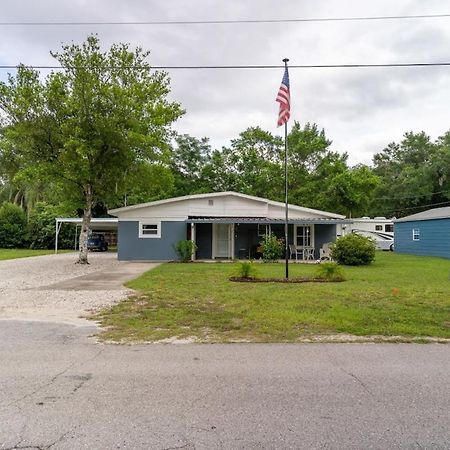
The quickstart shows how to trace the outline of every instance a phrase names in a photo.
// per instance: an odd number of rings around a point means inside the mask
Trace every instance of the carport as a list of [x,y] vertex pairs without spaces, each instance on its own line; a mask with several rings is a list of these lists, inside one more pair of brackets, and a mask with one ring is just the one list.
[[[117,236],[118,222],[118,218],[91,218],[91,232],[98,232],[102,233],[109,232],[115,233]],[[75,224],[75,232],[74,249],[77,250],[78,246],[78,229],[82,224],[82,218],[56,218],[55,221],[56,222],[55,229],[55,253],[59,252],[58,251],[58,239],[60,230],[63,223]]]

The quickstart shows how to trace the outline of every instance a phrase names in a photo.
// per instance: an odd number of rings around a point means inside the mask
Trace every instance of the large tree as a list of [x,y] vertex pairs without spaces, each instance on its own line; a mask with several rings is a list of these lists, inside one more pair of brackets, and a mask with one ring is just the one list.
[[43,80],[37,71],[23,66],[19,67],[16,76],[10,75],[6,83],[0,82],[1,133],[0,152],[4,158],[15,161],[20,169],[40,180],[57,179],[64,188],[65,195],[70,197],[83,208],[83,219],[80,237],[79,263],[87,263],[87,242],[93,205],[98,202],[106,203],[119,194],[126,191],[126,173],[136,173],[136,166],[142,167],[143,162],[160,164],[168,161],[170,126],[183,112],[178,103],[167,101],[170,88],[167,73],[152,70],[147,60],[148,53],[139,48],[132,49],[126,44],[115,44],[106,52],[101,51],[98,37],[90,36],[83,44],[64,45],[61,52],[51,53],[61,66],[63,70],[52,72]]
[[374,173],[381,178],[381,182],[375,191],[372,209],[377,214],[402,216],[418,212],[433,205],[438,206],[447,203],[450,198],[450,132],[445,134],[433,142],[425,132],[416,133],[405,133],[403,140],[399,143],[391,143],[381,152],[374,156]]

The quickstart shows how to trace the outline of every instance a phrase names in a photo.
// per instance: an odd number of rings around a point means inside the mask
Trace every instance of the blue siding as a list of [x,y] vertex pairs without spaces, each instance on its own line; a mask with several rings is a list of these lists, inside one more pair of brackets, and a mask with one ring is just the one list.
[[328,225],[317,224],[315,227],[315,258],[319,260],[320,254],[320,249],[325,243],[334,242],[336,239],[336,225],[332,224]]
[[181,240],[185,240],[187,236],[187,224],[183,222],[161,222],[161,238],[139,238],[139,221],[119,221],[118,226],[118,260],[172,260],[179,259],[174,249],[174,244]]
[[[400,222],[394,224],[394,232],[395,252],[404,253],[419,255],[436,256],[441,257],[450,258],[450,218],[448,219],[440,219]],[[413,242],[413,229],[420,229],[420,240]]]

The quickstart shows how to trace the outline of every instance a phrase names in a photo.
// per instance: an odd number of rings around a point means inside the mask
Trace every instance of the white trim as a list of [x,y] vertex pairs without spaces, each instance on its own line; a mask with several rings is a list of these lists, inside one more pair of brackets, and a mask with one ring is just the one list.
[[172,222],[184,222],[186,221],[186,217],[181,217],[176,217],[133,217],[135,218],[130,217],[126,217],[118,219],[117,220],[121,222],[136,222],[143,221]]
[[[223,196],[233,196],[251,200],[275,206],[285,207],[284,203],[245,194],[238,193],[233,191],[226,191],[224,192],[189,195],[151,202],[113,209],[109,210],[108,213],[115,215],[127,211],[161,205],[163,204],[194,199],[211,198]],[[289,204],[288,206],[290,210],[297,211],[308,212],[324,216],[331,218],[344,219],[345,216],[319,210]]]
[[[139,220],[139,238],[145,238],[143,239],[150,238],[161,238],[161,223],[160,221],[148,220]],[[157,233],[155,234],[144,234],[143,231],[143,225],[156,225],[157,227]]]
[[412,231],[412,240],[415,241],[420,241],[420,228],[413,228]]
[[230,247],[231,247],[230,255],[230,259],[234,260],[235,250],[235,223],[231,224],[230,231],[231,234],[230,239],[231,243]]
[[[94,225],[97,224],[104,224],[104,223],[113,225],[118,223],[119,219],[117,218],[91,218],[91,219],[90,223]],[[57,217],[59,218],[55,218],[56,222],[65,223],[72,223],[81,224],[82,222],[82,218],[75,218],[61,217]]]
[[[216,252],[217,248],[217,233],[218,225],[228,226],[228,247],[227,254],[226,258],[233,259],[234,251],[234,224],[218,223],[213,223],[212,230],[212,254],[211,256],[213,260],[218,257]],[[219,257],[223,258],[222,256]]]
[[298,227],[310,227],[311,232],[310,239],[311,245],[310,247],[314,248],[315,246],[315,228],[314,224],[296,224],[294,227],[294,242],[296,246],[298,246],[303,247],[303,243],[298,244],[297,241],[297,231]]

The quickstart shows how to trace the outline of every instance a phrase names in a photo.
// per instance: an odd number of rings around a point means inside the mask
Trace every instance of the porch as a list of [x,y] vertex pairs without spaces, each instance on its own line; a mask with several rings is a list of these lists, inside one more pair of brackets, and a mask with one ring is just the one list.
[[[192,258],[199,260],[222,260],[245,259],[259,259],[263,257],[259,247],[264,235],[271,232],[279,238],[284,240],[285,233],[284,226],[284,219],[254,218],[236,217],[238,218],[190,218],[186,221],[188,225],[188,239],[192,239],[198,248]],[[333,242],[338,235],[337,224],[347,223],[345,220],[333,219],[312,219],[304,220],[294,219],[288,221],[288,245],[293,244],[300,250],[310,254],[311,259],[319,259],[319,251],[324,243]]]

